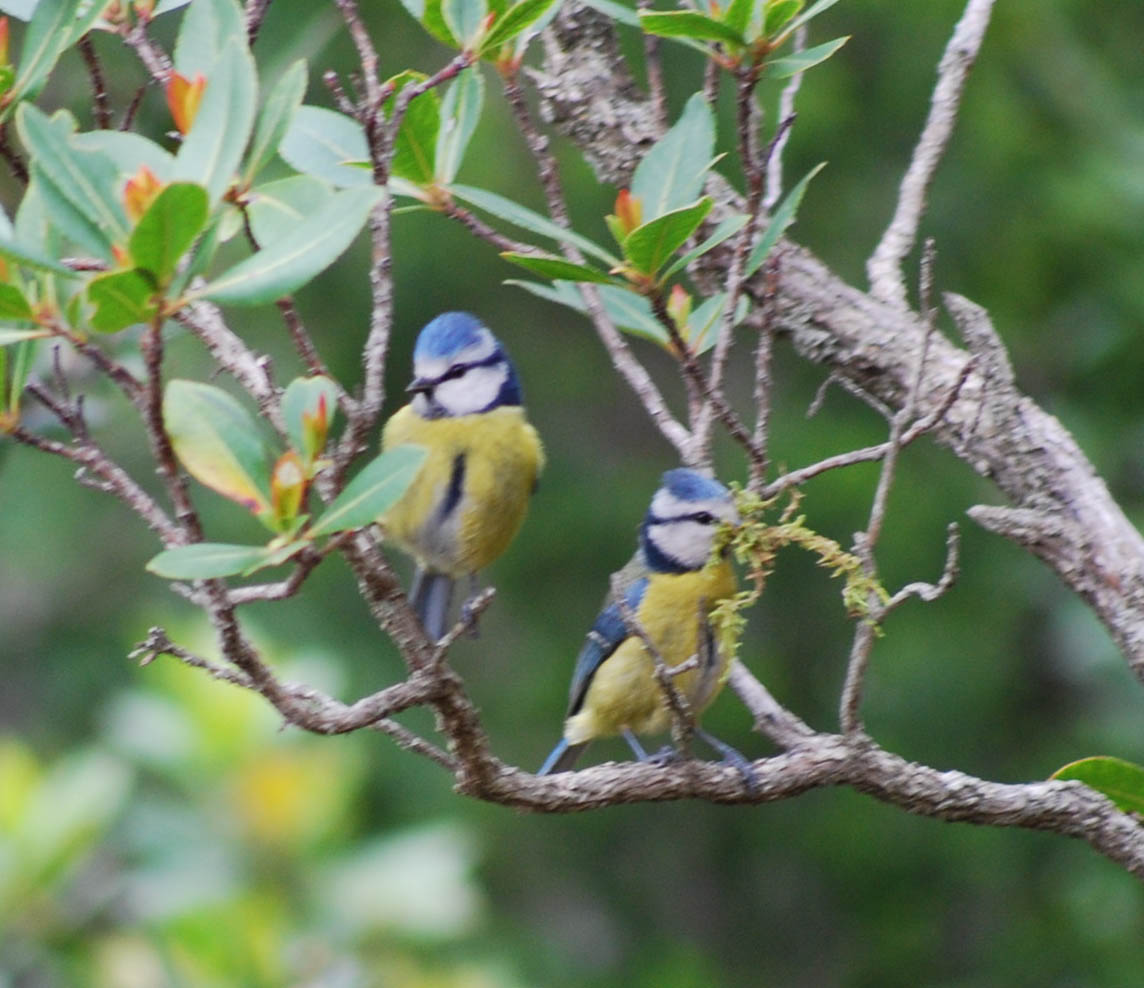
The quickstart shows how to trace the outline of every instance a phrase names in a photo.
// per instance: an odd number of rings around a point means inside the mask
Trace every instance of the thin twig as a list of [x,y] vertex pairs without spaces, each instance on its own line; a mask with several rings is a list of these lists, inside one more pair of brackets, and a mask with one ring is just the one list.
[[106,87],[101,65],[96,52],[89,33],[80,38],[77,45],[91,78],[94,102],[94,113],[98,129],[110,129],[112,125],[109,96]]
[[163,411],[163,386],[162,369],[163,361],[162,318],[157,317],[145,330],[141,339],[141,350],[147,374],[142,418],[159,475],[163,480],[175,511],[175,517],[192,542],[202,541],[202,527],[190,497],[186,477],[179,469],[165,423]]
[[170,57],[147,36],[148,21],[137,19],[134,25],[123,24],[120,29],[120,33],[126,43],[134,50],[153,81],[165,86],[173,68]]
[[248,45],[252,48],[257,39],[264,18],[273,0],[246,0],[245,7],[245,14]]
[[928,117],[899,190],[899,197],[893,218],[867,263],[871,294],[878,299],[905,309],[908,304],[902,269],[903,261],[914,245],[925,208],[928,189],[954,129],[963,92],[989,23],[994,0],[968,0],[962,16],[955,28],[941,60]]
[[27,165],[23,159],[11,146],[8,139],[8,123],[0,123],[0,156],[8,165],[14,177],[23,185],[27,185],[30,177]]

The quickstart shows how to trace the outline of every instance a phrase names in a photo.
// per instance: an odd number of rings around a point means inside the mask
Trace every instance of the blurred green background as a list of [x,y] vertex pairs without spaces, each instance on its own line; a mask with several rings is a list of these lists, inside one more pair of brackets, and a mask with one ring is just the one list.
[[[164,659],[140,670],[125,655],[154,623],[201,652],[214,650],[201,617],[141,568],[157,544],[120,504],[74,485],[68,465],[0,444],[0,986],[317,985],[467,986],[928,985],[1125,985],[1138,983],[1144,955],[1144,904],[1138,883],[1080,843],[1045,834],[985,829],[915,818],[848,791],[819,791],[782,804],[736,810],[693,803],[636,806],[568,817],[528,816],[455,797],[445,773],[370,733],[326,740],[283,729],[265,703]],[[937,284],[987,305],[1011,350],[1020,385],[1070,428],[1131,518],[1144,514],[1140,383],[1144,375],[1144,6],[1081,0],[1014,0],[999,4],[922,232],[938,240]],[[676,464],[581,318],[501,283],[518,273],[446,219],[420,211],[394,221],[397,322],[388,383],[400,395],[416,330],[441,309],[464,308],[484,317],[514,355],[551,460],[521,537],[488,575],[500,592],[477,639],[452,651],[502,759],[533,768],[558,736],[572,660],[613,570],[625,561],[657,475]],[[1089,612],[1029,555],[965,522],[961,581],[940,603],[902,607],[875,649],[865,712],[872,735],[902,756],[1007,782],[1043,778],[1065,762],[1098,752],[1144,761],[1144,693]],[[805,79],[785,168],[790,183],[822,159],[831,164],[811,185],[793,235],[856,285],[890,213],[960,1],[845,0],[816,22],[816,39],[853,35],[839,55]],[[835,586],[807,557],[789,549],[751,621],[743,658],[779,698],[820,729],[832,729],[850,633]],[[251,631],[279,672],[353,699],[401,675],[396,652],[377,635],[342,563],[325,562],[297,600],[249,609]],[[998,494],[946,451],[921,442],[904,455],[880,557],[888,585],[939,574],[947,523]],[[874,415],[837,391],[814,420],[804,413],[824,373],[778,346],[773,448],[777,460],[795,466],[884,436]],[[312,65],[309,101],[329,106],[320,71],[352,69],[352,51],[331,5],[280,3],[273,5],[256,48],[265,82],[301,55]],[[298,298],[299,309],[332,367],[351,386],[369,312],[364,243]],[[490,100],[460,179],[540,205],[535,176],[489,74]],[[811,526],[844,542],[864,523],[877,471],[864,466],[813,481],[803,501]],[[395,2],[364,5],[387,72],[440,68],[449,56]],[[95,381],[86,381],[97,436],[149,483],[139,432]],[[600,187],[570,148],[560,149],[579,227],[595,236],[616,191]],[[272,354],[282,382],[298,370],[274,311],[233,311],[230,323],[254,346]],[[705,725],[752,756],[768,750],[730,693],[710,710]],[[81,61],[71,53],[40,102],[91,119]],[[254,539],[255,524],[238,508],[196,488],[212,538]],[[120,107],[144,77],[112,37],[96,38]],[[699,58],[669,46],[668,85],[676,108],[697,85]],[[195,341],[173,336],[169,358],[184,377],[211,373]],[[158,92],[143,103],[143,128],[157,135],[169,126]],[[666,357],[635,344],[671,395],[679,395]],[[748,340],[731,366],[737,396],[749,393]],[[729,447],[722,450],[724,479],[743,479],[743,464]],[[169,42],[180,15],[159,20],[156,35]],[[730,101],[724,98],[720,140],[729,147]],[[622,746],[597,745],[592,756],[626,758]],[[405,722],[430,731],[429,717],[414,713]]]

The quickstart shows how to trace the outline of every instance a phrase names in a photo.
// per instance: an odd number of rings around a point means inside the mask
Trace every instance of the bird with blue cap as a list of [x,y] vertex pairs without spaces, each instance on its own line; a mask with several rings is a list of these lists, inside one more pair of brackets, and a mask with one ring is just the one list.
[[420,470],[401,499],[378,520],[387,537],[413,557],[417,565],[409,599],[428,637],[436,642],[445,632],[455,581],[464,576],[475,582],[476,574],[502,555],[521,527],[545,459],[538,435],[525,417],[521,388],[514,366],[497,338],[474,315],[448,311],[429,322],[419,333],[413,355],[413,379],[407,389],[413,399],[390,418],[383,431],[382,449],[409,443],[428,450]]

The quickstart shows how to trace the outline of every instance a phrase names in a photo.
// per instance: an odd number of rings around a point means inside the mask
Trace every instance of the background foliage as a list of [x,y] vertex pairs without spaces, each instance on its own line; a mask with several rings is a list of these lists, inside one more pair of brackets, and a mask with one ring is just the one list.
[[[828,791],[747,811],[692,804],[637,806],[572,817],[526,817],[456,798],[440,770],[369,734],[328,740],[281,731],[261,700],[162,661],[138,670],[124,656],[152,623],[209,652],[192,610],[142,569],[156,543],[117,503],[75,486],[65,464],[0,444],[0,984],[466,985],[925,984],[1130,984],[1144,959],[1144,903],[1134,880],[1085,848],[1057,837],[921,821],[853,793]],[[1139,51],[1144,9],[1087,0],[1000,4],[968,92],[952,151],[939,173],[925,232],[938,238],[937,284],[986,304],[1011,349],[1019,384],[1069,426],[1131,518],[1144,514],[1138,392],[1144,369],[1142,256],[1144,101]],[[443,308],[467,308],[487,320],[514,355],[551,462],[520,539],[489,575],[500,591],[479,638],[453,649],[502,758],[531,768],[557,737],[571,661],[612,571],[628,557],[638,519],[661,471],[675,464],[579,317],[500,283],[518,273],[444,217],[414,212],[394,220],[397,335],[390,364],[390,395],[404,386],[415,330]],[[1098,752],[1142,761],[1140,687],[1083,606],[1018,549],[967,524],[960,585],[936,605],[903,607],[876,648],[865,714],[870,732],[903,755],[1005,781],[1045,777],[1064,762]],[[806,79],[785,167],[792,179],[828,158],[804,200],[794,236],[859,285],[863,261],[886,223],[959,2],[845,1],[824,15],[818,39],[850,33],[851,43]],[[751,620],[743,657],[779,698],[817,726],[833,726],[849,631],[833,587],[806,557],[788,555]],[[398,673],[397,655],[379,638],[343,567],[327,561],[298,600],[253,609],[261,646],[282,670],[346,695],[373,689]],[[994,493],[947,453],[922,443],[905,452],[881,557],[888,584],[938,575],[947,522]],[[791,466],[882,437],[875,417],[838,392],[814,420],[803,416],[822,375],[779,345],[773,452]],[[351,385],[369,311],[362,243],[297,299],[334,372]],[[272,5],[255,50],[267,79],[304,55],[315,70],[348,71],[353,56],[333,5]],[[489,75],[489,101],[459,179],[540,205],[534,175]],[[844,541],[865,520],[876,467],[833,473],[809,485],[805,506],[815,528]],[[391,70],[439,68],[449,56],[395,3],[364,11]],[[270,307],[241,312],[242,334],[275,357],[284,380],[294,360],[276,314]],[[90,117],[83,63],[71,52],[39,102]],[[569,151],[563,158],[584,226],[610,210],[613,197]],[[94,38],[121,104],[145,75],[113,38]],[[714,732],[756,755],[745,713],[728,694],[704,720]],[[252,523],[239,507],[202,497],[207,524],[224,539],[248,540]],[[699,56],[671,50],[667,75],[676,113],[698,80]],[[91,415],[111,451],[140,470],[139,435]],[[201,379],[209,371],[196,343],[173,336],[169,359]],[[142,126],[156,134],[170,126],[160,92],[144,101]],[[171,40],[179,14],[156,22]],[[329,102],[314,79],[306,101]],[[742,469],[728,454],[725,480]],[[0,188],[9,209],[19,189]]]

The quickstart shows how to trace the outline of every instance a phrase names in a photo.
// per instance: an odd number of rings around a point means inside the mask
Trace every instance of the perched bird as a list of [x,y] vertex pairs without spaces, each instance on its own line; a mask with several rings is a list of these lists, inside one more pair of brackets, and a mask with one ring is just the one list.
[[[621,573],[627,609],[669,667],[679,666],[694,656],[695,666],[674,676],[673,684],[697,714],[711,702],[724,685],[730,658],[717,647],[705,614],[720,600],[734,594],[737,584],[727,556],[709,563],[717,530],[721,522],[738,523],[738,515],[729,491],[720,483],[686,468],[666,472],[639,530],[639,569]],[[631,632],[620,605],[613,601],[598,615],[577,658],[572,680],[563,737],[537,774],[568,771],[591,739],[622,734],[640,761],[649,759],[634,735],[660,733],[670,728],[671,716],[664,692],[654,676],[654,659],[639,636]],[[733,749],[700,730],[696,732],[745,773],[746,760]]]
[[413,378],[407,389],[413,400],[390,418],[383,431],[383,450],[405,443],[419,444],[429,451],[418,473],[403,497],[378,520],[388,537],[415,558],[417,567],[409,598],[429,639],[438,640],[444,633],[455,578],[474,575],[504,552],[522,523],[545,458],[538,434],[525,418],[521,390],[514,367],[497,338],[471,314],[450,311],[435,318],[421,330],[414,349]]

